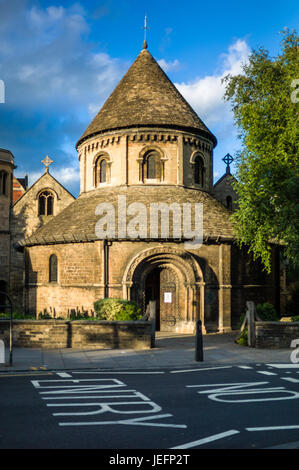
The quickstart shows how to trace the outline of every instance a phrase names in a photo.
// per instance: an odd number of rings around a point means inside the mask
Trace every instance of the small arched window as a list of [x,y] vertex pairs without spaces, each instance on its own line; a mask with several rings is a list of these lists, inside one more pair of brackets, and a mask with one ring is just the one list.
[[107,163],[106,159],[102,159],[100,163],[99,174],[100,177],[99,180],[100,183],[103,183],[107,181]]
[[39,195],[38,202],[38,211],[39,215],[53,215],[54,209],[54,198],[53,194],[49,191],[44,191]]
[[149,180],[160,180],[161,178],[161,166],[160,157],[158,153],[156,152],[150,152],[145,156],[143,168],[143,173],[145,178]]
[[107,157],[102,155],[98,157],[95,163],[94,168],[94,179],[95,187],[102,183],[106,183],[109,182],[110,176],[110,166],[109,161]]
[[195,158],[194,163],[194,183],[203,187],[204,185],[204,175],[205,173],[204,162],[201,156],[197,155]]
[[232,210],[232,198],[229,194],[226,198],[226,207],[230,210]]
[[0,194],[3,195],[7,195],[7,188],[8,174],[7,172],[2,170],[1,172],[0,170]]
[[52,254],[49,259],[49,282],[57,282],[58,280],[58,263],[57,256],[54,254]]

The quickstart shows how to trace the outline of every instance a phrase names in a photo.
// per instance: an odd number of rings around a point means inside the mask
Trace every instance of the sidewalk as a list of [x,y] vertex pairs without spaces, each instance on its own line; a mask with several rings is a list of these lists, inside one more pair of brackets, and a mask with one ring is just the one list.
[[[149,350],[114,350],[110,349],[102,350],[50,349],[44,349],[14,348],[13,353],[13,365],[0,364],[0,373],[12,371],[39,370],[104,369],[104,370],[137,369],[142,370],[146,369],[165,368],[170,369],[204,367],[209,365],[280,363],[290,363],[291,349],[277,350],[251,348],[237,345],[234,341],[239,332],[224,334],[209,334],[203,336],[204,356],[204,362],[195,362],[195,336],[189,335],[179,335],[157,332],[156,337],[156,347]],[[6,361],[9,362],[9,351],[6,350]]]

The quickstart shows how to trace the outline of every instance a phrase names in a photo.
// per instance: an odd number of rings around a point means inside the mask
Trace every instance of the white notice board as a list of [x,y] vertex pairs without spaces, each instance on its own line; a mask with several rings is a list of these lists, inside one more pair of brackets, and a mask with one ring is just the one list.
[[172,293],[170,292],[164,292],[164,303],[171,303],[172,301]]

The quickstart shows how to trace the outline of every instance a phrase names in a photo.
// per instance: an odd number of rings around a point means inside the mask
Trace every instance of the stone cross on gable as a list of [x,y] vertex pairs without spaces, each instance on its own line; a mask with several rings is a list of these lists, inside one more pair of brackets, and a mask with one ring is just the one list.
[[222,160],[226,163],[227,167],[226,165],[226,173],[230,173],[230,165],[234,160],[234,158],[228,153]]
[[48,155],[41,161],[45,166],[45,172],[49,172],[49,166],[53,163],[53,159],[52,161]]

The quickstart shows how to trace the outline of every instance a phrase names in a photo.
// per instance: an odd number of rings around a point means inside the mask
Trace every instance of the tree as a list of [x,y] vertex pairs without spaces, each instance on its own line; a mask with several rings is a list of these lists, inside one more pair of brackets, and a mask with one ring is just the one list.
[[269,242],[279,243],[285,246],[285,257],[295,265],[299,265],[299,154],[298,150],[299,136],[298,118],[299,114],[299,39],[295,31],[284,30],[281,45],[281,54],[274,58],[270,57],[269,52],[263,48],[251,51],[248,62],[242,65],[242,74],[235,76],[227,75],[223,80],[226,86],[225,99],[231,102],[235,122],[238,128],[242,146],[236,158],[237,168],[235,188],[239,196],[238,207],[233,217],[237,239],[240,246],[246,245],[249,251],[253,253],[254,259],[260,258],[266,271],[271,272],[271,250]]

